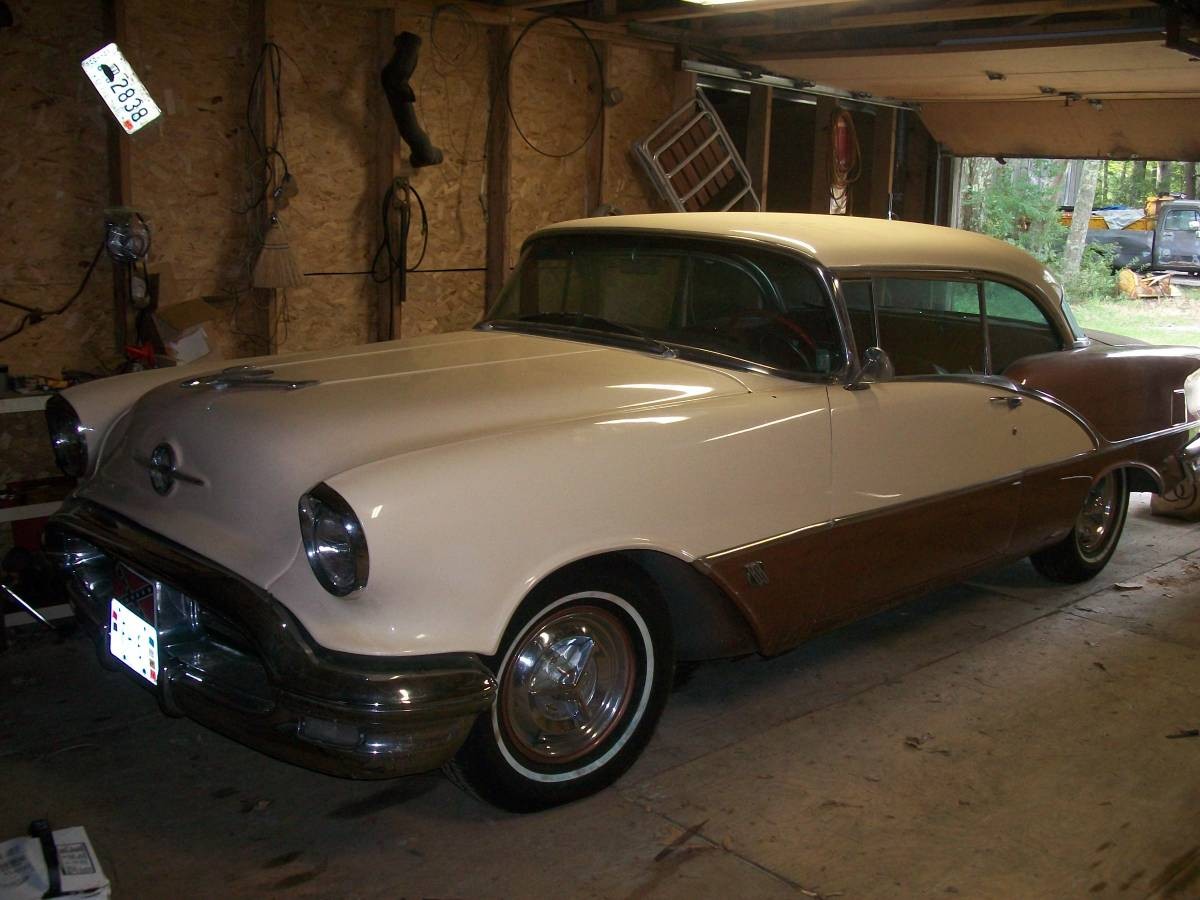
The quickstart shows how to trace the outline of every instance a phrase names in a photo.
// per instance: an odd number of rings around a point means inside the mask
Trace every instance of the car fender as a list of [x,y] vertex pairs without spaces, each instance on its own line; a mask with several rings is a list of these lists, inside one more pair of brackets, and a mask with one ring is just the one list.
[[327,482],[351,504],[361,521],[371,557],[367,587],[346,598],[333,598],[318,587],[303,552],[270,588],[322,646],[349,652],[397,655],[465,651],[491,655],[519,602],[546,576],[578,560],[618,551],[651,550],[686,562],[737,545],[828,520],[829,434],[827,389],[821,384],[789,389],[786,382],[780,391],[661,406],[487,436],[392,457],[342,473]]

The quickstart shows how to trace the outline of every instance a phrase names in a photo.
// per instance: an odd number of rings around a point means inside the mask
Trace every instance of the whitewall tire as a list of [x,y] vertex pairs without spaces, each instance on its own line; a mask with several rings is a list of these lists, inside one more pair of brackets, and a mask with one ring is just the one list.
[[485,800],[510,811],[527,812],[579,799],[608,786],[630,766],[647,743],[661,713],[672,680],[673,664],[669,619],[649,580],[632,565],[609,562],[577,565],[554,576],[534,590],[518,610],[490,664],[497,677],[497,698],[491,711],[479,717],[466,744],[446,770],[453,780]]

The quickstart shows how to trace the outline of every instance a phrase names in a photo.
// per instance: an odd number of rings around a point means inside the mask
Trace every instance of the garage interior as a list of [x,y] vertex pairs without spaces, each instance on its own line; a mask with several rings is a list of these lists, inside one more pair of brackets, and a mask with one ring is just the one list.
[[[671,208],[631,148],[699,94],[717,113],[762,209],[950,223],[958,157],[1200,160],[1200,10],[1189,0],[957,0],[951,2],[600,0],[431,3],[420,0],[215,0],[174,6],[140,0],[9,0],[0,11],[4,241],[0,253],[0,361],[14,390],[0,398],[0,475],[12,507],[45,517],[66,492],[45,441],[44,394],[83,374],[107,376],[168,355],[195,334],[217,361],[469,329],[495,297],[530,232],[563,219]],[[590,896],[1025,897],[1200,897],[1200,524],[1151,516],[1148,495],[1137,495],[1115,560],[1093,583],[1052,586],[1023,562],[827,635],[781,657],[708,664],[683,672],[648,752],[612,790],[559,809],[524,817],[497,813],[433,773],[381,784],[334,779],[275,762],[182,719],[168,719],[123,675],[99,670],[86,640],[54,637],[9,602],[7,648],[0,655],[0,840],[24,834],[33,818],[86,827],[118,897],[171,895],[510,896],[557,890]],[[163,111],[159,121],[126,136],[80,71],[80,61],[111,40],[119,45]],[[379,80],[403,32],[420,37],[414,109],[442,161],[415,168]],[[106,224],[118,220],[151,233],[149,253],[131,265],[101,254]],[[845,190],[836,185],[832,122],[847,114],[859,146],[857,176]],[[0,551],[34,539],[16,511],[6,516]],[[61,625],[65,600],[41,596],[38,608]]]

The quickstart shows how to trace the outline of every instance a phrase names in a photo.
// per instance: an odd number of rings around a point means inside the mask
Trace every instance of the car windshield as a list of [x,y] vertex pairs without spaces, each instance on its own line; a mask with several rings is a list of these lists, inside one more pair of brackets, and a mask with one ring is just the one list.
[[546,237],[528,244],[517,268],[482,325],[532,331],[583,340],[622,342],[642,341],[659,348],[666,345],[684,354],[691,349],[713,357],[712,361],[748,362],[803,375],[830,375],[845,366],[843,343],[826,287],[814,269],[801,260],[761,248],[635,234],[573,235]]

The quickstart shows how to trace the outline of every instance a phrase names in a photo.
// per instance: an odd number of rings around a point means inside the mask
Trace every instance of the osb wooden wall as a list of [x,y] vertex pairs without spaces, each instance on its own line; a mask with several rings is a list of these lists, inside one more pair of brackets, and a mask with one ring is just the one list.
[[623,99],[607,111],[606,161],[601,185],[588,172],[585,150],[563,157],[581,145],[596,121],[599,88],[596,61],[586,42],[578,38],[543,34],[534,28],[516,49],[512,63],[512,174],[510,188],[509,229],[510,264],[514,263],[522,240],[537,228],[565,219],[590,216],[603,203],[622,213],[646,212],[661,208],[632,153],[632,143],[646,136],[672,111],[674,85],[673,58],[669,51],[616,44],[608,48],[606,86],[618,89]]
[[[246,131],[246,98],[259,55],[251,0],[207,0],[202,4],[126,0],[127,54],[164,111],[160,120],[126,141],[131,153],[133,205],[151,222],[154,238],[150,269],[170,267],[177,290],[171,301],[209,296],[221,316],[207,328],[225,358],[263,352],[262,334],[254,329],[249,276],[260,237],[255,212],[247,213],[255,162]],[[11,4],[17,25],[0,35],[0,88],[7,127],[0,138],[5,240],[0,242],[0,295],[48,309],[69,296],[102,236],[103,211],[108,197],[107,113],[77,63],[106,40],[100,0],[17,0]],[[388,114],[378,75],[378,15],[375,10],[294,0],[265,0],[271,37],[283,50],[284,152],[300,192],[280,215],[303,272],[362,273],[371,265],[381,200],[374,174],[377,118]],[[459,7],[430,5],[427,12],[410,5],[396,17],[397,30],[413,30],[424,40],[414,84],[422,123],[446,156],[443,165],[418,170],[413,181],[430,214],[428,248],[420,270],[411,274],[401,320],[403,337],[469,327],[483,311],[483,271],[434,271],[483,268],[486,254],[485,147],[491,94],[487,29]],[[586,149],[561,159],[539,154],[512,129],[509,222],[510,264],[528,232],[544,224],[585,215],[602,202],[628,213],[656,206],[628,148],[672,110],[672,56],[661,47],[620,44],[609,47],[608,80],[625,98],[607,112],[607,165],[599,191],[589,174]],[[554,156],[582,142],[595,115],[599,83],[587,43],[539,26],[529,33],[512,60],[512,103],[517,122],[531,142]],[[90,287],[69,314],[38,325],[0,347],[0,359],[15,372],[55,374],[65,368],[110,372],[120,361],[113,345],[111,268],[103,257]],[[282,352],[362,343],[374,336],[375,285],[363,274],[311,275],[281,301],[275,341]],[[17,313],[0,308],[0,333],[16,323]],[[415,227],[410,251],[414,259],[421,243]]]
[[586,150],[565,156],[584,142],[596,115],[598,88],[595,63],[585,41],[530,31],[512,56],[510,100],[514,116],[511,138],[511,179],[509,191],[509,243],[511,264],[523,238],[536,228],[561,220],[586,216],[589,195],[594,196],[594,188],[589,189]]
[[[104,42],[100,3],[50,3],[45,0],[9,0],[16,26],[0,33],[0,114],[5,124],[0,137],[0,296],[43,310],[59,306],[75,290],[104,235],[102,212],[107,200],[106,112],[76,62]],[[84,295],[64,316],[49,319],[0,345],[0,360],[19,372],[57,374],[64,368],[105,369],[116,361],[113,344],[111,275],[104,260]],[[0,307],[0,335],[14,328],[22,316],[16,310]]]
[[[419,170],[413,181],[427,207],[430,225],[428,249],[419,269],[407,277],[408,297],[402,312],[402,337],[469,328],[479,317],[483,303],[483,272],[438,272],[434,269],[482,269],[486,260],[486,225],[482,197],[485,186],[485,149],[490,93],[487,33],[484,28],[456,8],[447,6],[423,16],[407,15],[398,20],[399,28],[417,33],[423,41],[419,65],[412,82],[421,123],[444,154],[443,164]],[[420,246],[415,227],[411,247],[413,262]],[[408,149],[400,143],[397,158],[407,161]]]
[[673,110],[677,104],[673,55],[668,52],[654,52],[622,45],[613,45],[610,50],[608,83],[621,91],[625,100],[610,112],[607,158],[608,162],[602,199],[623,213],[630,214],[657,211],[664,209],[632,154],[632,144],[651,133]]
[[[367,269],[374,238],[373,222],[379,200],[373,194],[374,117],[383,111],[379,96],[373,11],[301,3],[277,2],[272,4],[272,39],[284,51],[283,70],[284,137],[280,145],[300,192],[280,215],[302,271],[349,272]],[[276,327],[278,349],[286,352],[366,342],[371,337],[373,290],[364,276],[313,276],[305,279],[305,286],[287,291]]]
[[160,120],[127,141],[131,158],[132,205],[145,216],[152,230],[152,249],[147,263],[152,270],[170,266],[178,296],[163,299],[166,303],[205,296],[227,298],[213,303],[222,315],[205,329],[223,357],[237,357],[265,349],[253,336],[253,316],[236,306],[254,258],[251,237],[254,215],[240,211],[249,204],[251,163],[245,134],[247,89],[259,53],[245,41],[251,25],[249,7],[241,0],[207,0],[203,3],[164,4],[158,0],[126,0],[127,29],[126,54],[164,112]]

